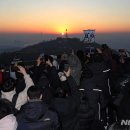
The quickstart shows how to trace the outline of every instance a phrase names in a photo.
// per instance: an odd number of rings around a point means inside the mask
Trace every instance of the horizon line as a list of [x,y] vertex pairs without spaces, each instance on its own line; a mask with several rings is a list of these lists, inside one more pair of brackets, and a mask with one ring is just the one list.
[[[0,34],[35,34],[48,35],[61,35],[61,33],[54,33],[40,32],[0,32]],[[109,32],[98,32],[98,31],[95,33],[100,34],[113,34],[118,33],[116,34],[125,33],[130,33],[130,31],[122,31],[118,32],[120,31],[116,32],[117,31]],[[68,31],[68,35],[73,35],[84,34],[84,32],[80,33],[82,32],[70,33]]]

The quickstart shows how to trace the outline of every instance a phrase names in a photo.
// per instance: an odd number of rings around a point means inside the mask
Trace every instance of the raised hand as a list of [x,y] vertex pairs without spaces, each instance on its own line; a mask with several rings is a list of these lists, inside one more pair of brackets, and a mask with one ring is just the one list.
[[67,72],[65,70],[64,73],[66,77],[70,77],[71,75],[71,69],[70,66]]
[[18,72],[24,75],[28,74],[27,73],[24,67],[20,66],[17,66],[19,70]]

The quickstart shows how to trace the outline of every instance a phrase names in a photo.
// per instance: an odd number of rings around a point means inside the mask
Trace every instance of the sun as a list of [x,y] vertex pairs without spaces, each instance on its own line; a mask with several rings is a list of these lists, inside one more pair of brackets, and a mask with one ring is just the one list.
[[59,25],[56,30],[56,32],[57,32],[63,36],[63,34],[64,36],[67,28],[68,30],[68,26],[66,25]]
[[61,34],[63,37],[65,33],[63,32]]

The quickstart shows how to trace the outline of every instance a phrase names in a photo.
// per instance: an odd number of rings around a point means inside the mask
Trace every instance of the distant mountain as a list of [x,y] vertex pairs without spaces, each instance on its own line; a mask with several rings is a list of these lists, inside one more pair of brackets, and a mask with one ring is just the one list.
[[[25,61],[31,61],[36,59],[41,53],[48,54],[48,55],[53,54],[58,55],[64,53],[64,52],[69,53],[70,53],[72,49],[77,50],[82,49],[80,50],[84,50],[86,46],[89,46],[89,44],[86,44],[81,41],[79,40],[81,39],[75,38],[57,38],[56,40],[46,41],[41,42],[37,44],[30,46],[24,48],[19,51],[17,51],[10,53],[2,53],[0,56],[0,64],[10,64],[10,63],[14,57],[17,58],[21,58]],[[91,46],[101,46],[97,43],[92,43]]]
[[13,46],[7,46],[9,47],[5,46],[0,46],[0,53],[8,52],[12,52],[17,51],[21,49],[21,47]]

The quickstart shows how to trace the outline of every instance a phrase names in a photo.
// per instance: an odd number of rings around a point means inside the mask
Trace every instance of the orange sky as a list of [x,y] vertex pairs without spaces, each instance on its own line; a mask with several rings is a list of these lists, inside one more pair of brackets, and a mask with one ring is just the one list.
[[60,33],[64,32],[67,28],[69,33],[80,33],[85,29],[96,29],[98,33],[99,32],[130,32],[130,1],[128,0],[115,0],[61,0],[0,0],[0,32],[26,32],[37,33],[41,32],[46,33]]

